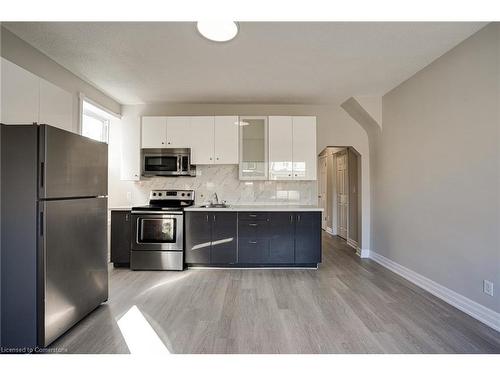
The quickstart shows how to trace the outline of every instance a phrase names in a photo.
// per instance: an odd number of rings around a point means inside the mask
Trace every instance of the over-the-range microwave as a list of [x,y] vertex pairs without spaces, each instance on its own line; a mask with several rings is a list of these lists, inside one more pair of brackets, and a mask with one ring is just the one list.
[[191,152],[190,148],[144,148],[141,150],[142,170],[142,176],[194,176],[196,172],[195,167],[191,165]]

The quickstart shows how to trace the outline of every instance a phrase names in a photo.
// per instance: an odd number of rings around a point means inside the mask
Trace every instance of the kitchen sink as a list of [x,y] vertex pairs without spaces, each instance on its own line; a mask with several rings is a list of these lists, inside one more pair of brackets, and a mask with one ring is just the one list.
[[198,206],[201,208],[229,208],[230,206],[230,205],[223,203],[217,203],[215,204],[208,204]]

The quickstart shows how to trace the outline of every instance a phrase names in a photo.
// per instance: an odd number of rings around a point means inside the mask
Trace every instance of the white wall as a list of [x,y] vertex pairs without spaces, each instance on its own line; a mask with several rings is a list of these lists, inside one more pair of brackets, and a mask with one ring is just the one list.
[[[434,281],[495,311],[500,312],[500,68],[500,24],[491,24],[456,47],[383,97],[383,129],[376,141],[374,164],[373,210],[373,243],[372,250]],[[496,295],[492,297],[482,293],[483,278],[495,282]]]
[[[139,124],[140,117],[144,115],[170,115],[174,116],[183,115],[308,115],[317,116],[317,154],[327,146],[353,146],[362,156],[362,208],[363,212],[362,225],[363,230],[362,243],[366,249],[370,243],[370,170],[368,138],[365,130],[342,110],[339,105],[280,105],[258,104],[191,104],[158,103],[146,105],[122,106],[123,126],[133,126],[132,124]],[[126,197],[127,191],[132,193],[132,203],[144,203],[136,201],[144,198],[141,189],[142,182],[121,181],[116,177],[110,180],[110,205],[117,206],[129,204]]]

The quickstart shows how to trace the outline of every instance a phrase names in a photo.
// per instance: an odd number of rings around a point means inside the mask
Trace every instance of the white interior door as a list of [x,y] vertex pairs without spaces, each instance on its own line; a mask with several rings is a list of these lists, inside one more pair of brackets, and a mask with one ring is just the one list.
[[337,173],[336,177],[337,187],[337,206],[338,212],[337,216],[338,220],[338,235],[343,238],[347,240],[348,214],[348,176],[347,159],[347,155],[345,151],[344,151],[337,154]]
[[316,117],[312,116],[292,116],[293,128],[293,178],[296,180],[317,180],[317,162],[316,139]]
[[329,212],[327,208],[327,158],[328,157],[324,156],[319,158],[318,169],[319,167],[318,174],[318,199],[319,207],[323,208],[322,217],[322,229],[325,230],[327,229],[328,215]]
[[176,116],[174,117],[167,117],[166,124],[167,124],[166,133],[167,142],[166,147],[171,148],[190,148],[191,146],[190,121],[190,117],[184,116]]
[[143,116],[142,119],[142,140],[141,142],[142,148],[162,148],[166,147],[166,117],[160,116]]
[[196,116],[190,118],[190,131],[189,133],[191,137],[191,164],[214,164],[214,116]]
[[293,155],[292,145],[293,143],[293,124],[291,116],[269,116],[268,122],[269,134],[269,179],[274,180],[293,180],[293,175],[292,161]]
[[239,152],[238,148],[239,142],[239,129],[238,116],[216,116],[214,122],[214,148],[215,164],[239,164]]

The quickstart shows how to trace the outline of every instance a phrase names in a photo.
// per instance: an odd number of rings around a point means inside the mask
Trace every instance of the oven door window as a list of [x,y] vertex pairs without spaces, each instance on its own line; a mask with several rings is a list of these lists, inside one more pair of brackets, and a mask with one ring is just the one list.
[[155,172],[162,171],[173,172],[177,172],[177,156],[145,156],[145,162],[144,166],[146,171]]
[[138,243],[176,243],[176,228],[177,224],[175,218],[139,218],[138,233]]

